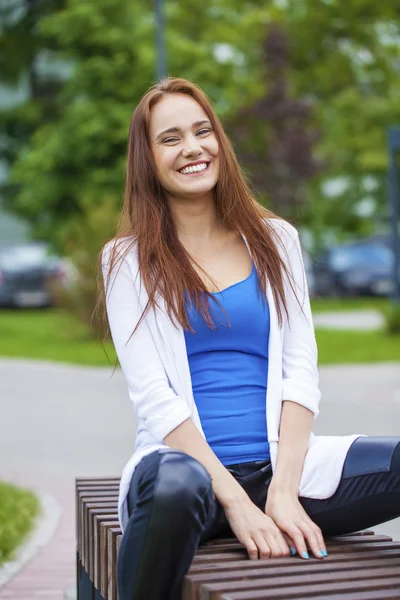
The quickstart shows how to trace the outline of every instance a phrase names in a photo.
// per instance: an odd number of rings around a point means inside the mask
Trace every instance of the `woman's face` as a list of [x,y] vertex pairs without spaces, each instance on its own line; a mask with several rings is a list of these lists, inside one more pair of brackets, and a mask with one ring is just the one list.
[[171,195],[180,197],[197,196],[212,192],[218,180],[219,169],[218,150],[218,142],[210,121],[201,106],[191,97],[185,94],[166,94],[151,110],[150,125],[150,133],[151,145],[157,171],[158,178],[163,188]]

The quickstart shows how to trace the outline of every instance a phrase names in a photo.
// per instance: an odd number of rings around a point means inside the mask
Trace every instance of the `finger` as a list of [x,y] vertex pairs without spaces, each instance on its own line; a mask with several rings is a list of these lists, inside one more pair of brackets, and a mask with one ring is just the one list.
[[324,557],[322,551],[324,546],[321,542],[320,537],[318,534],[318,528],[315,526],[309,526],[308,524],[304,524],[302,530],[304,536],[307,541],[311,551],[315,557],[321,559]]
[[258,558],[258,548],[254,541],[250,538],[249,538],[244,545],[245,545],[250,560],[257,560]]
[[[291,541],[289,537],[287,540],[288,535],[287,537],[284,533],[284,532],[279,530],[278,542],[282,553],[282,556],[293,556],[293,552],[289,548],[292,547],[294,551],[295,552],[296,552],[295,548],[294,548],[292,540]],[[288,541],[289,538],[289,543]]]
[[[319,558],[320,551],[325,551],[325,555],[327,555],[326,549],[326,545],[323,537],[321,529],[314,523],[308,514],[302,506],[302,520],[312,528],[317,539],[318,552],[317,553]],[[314,553],[315,555],[314,546],[310,546]],[[309,543],[310,545],[310,540]]]
[[254,536],[254,540],[258,548],[259,558],[262,559],[268,559],[270,558],[272,554],[270,545],[266,540],[261,534],[258,534]]
[[267,537],[267,543],[270,549],[270,558],[278,558],[285,555],[282,552],[282,551],[277,538],[269,532],[266,533]]
[[305,559],[309,558],[306,544],[305,539],[301,530],[296,525],[292,528],[288,529],[289,534],[294,543],[294,546],[297,552],[300,557]]
[[[275,540],[277,548],[278,553],[279,551],[279,556],[283,557],[284,556],[290,556],[291,554],[290,550],[282,531],[278,528],[276,530],[275,536]],[[278,554],[274,554],[274,556],[278,556]]]
[[292,556],[297,553],[294,542],[293,541],[287,533],[283,531],[281,531],[283,539],[284,539],[285,543],[285,552],[287,548],[289,550],[289,554],[284,554],[287,555],[292,555]]

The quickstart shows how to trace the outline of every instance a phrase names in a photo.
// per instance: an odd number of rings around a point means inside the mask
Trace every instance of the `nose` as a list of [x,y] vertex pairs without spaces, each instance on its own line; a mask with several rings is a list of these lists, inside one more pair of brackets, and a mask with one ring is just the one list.
[[197,136],[191,135],[190,135],[185,139],[184,148],[182,151],[183,156],[187,157],[192,156],[196,156],[202,152],[202,148],[199,139],[195,137]]

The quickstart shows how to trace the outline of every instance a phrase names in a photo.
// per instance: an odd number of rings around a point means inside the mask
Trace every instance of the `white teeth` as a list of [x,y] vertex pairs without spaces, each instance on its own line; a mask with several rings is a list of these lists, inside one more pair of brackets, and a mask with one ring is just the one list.
[[195,172],[199,172],[205,170],[207,167],[207,163],[201,163],[201,164],[188,167],[184,168],[179,171],[183,174],[189,174]]

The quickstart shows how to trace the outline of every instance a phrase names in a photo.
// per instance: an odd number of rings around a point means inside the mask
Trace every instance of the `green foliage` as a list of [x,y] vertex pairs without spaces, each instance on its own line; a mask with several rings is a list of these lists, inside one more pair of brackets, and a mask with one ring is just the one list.
[[12,560],[16,549],[26,537],[32,528],[35,519],[39,512],[39,502],[35,495],[30,491],[0,482],[0,567],[3,562]]
[[81,204],[81,216],[67,223],[62,233],[61,242],[66,254],[72,261],[77,271],[77,275],[73,283],[67,287],[53,287],[52,292],[57,305],[67,309],[81,321],[86,326],[90,324],[90,331],[98,337],[103,338],[107,330],[105,323],[94,310],[96,305],[99,288],[103,283],[99,269],[99,254],[106,241],[112,238],[115,232],[117,214],[115,208],[115,200],[105,197],[102,202],[96,204],[85,198]]
[[[386,127],[400,121],[398,62],[400,0],[383,3],[366,0],[278,0],[269,3],[235,0],[212,0],[204,5],[194,0],[165,0],[168,74],[189,78],[201,85],[210,96],[220,116],[226,118],[255,103],[268,92],[263,77],[262,49],[268,26],[279,22],[290,41],[291,68],[288,74],[289,98],[309,101],[313,116],[309,126],[322,134],[316,146],[316,159],[325,161],[328,169],[302,186],[301,194],[306,200],[291,215],[296,223],[307,225],[320,235],[328,228],[338,231],[368,234],[376,221],[386,216]],[[81,214],[81,196],[120,198],[123,185],[127,134],[131,115],[141,95],[155,80],[156,58],[154,5],[143,0],[128,3],[121,0],[65,0],[51,4],[43,0],[35,3],[34,28],[25,20],[19,38],[22,45],[25,34],[28,49],[23,64],[43,48],[68,68],[70,73],[61,92],[50,86],[50,94],[41,94],[18,109],[8,109],[7,134],[12,141],[19,140],[9,158],[22,147],[14,164],[10,180],[10,209],[31,221],[37,236],[58,242],[59,232],[66,222]],[[326,178],[344,177],[348,185],[334,197],[328,197],[323,186]],[[366,217],[359,215],[355,206],[366,195],[376,204],[373,214]],[[3,46],[10,39],[2,35]]]
[[386,306],[382,308],[382,313],[385,318],[387,332],[391,335],[396,336],[400,346],[400,338],[399,340],[400,332],[400,301],[395,302],[393,301]]

